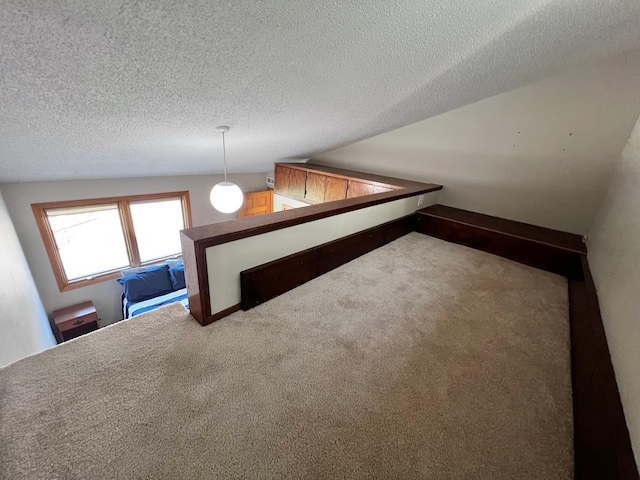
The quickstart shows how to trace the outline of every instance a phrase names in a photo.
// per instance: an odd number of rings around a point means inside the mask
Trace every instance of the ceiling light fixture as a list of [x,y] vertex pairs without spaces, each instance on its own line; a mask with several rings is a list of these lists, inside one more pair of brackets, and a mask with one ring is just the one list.
[[233,213],[240,209],[243,203],[244,199],[242,191],[236,184],[227,181],[226,160],[226,154],[225,135],[229,130],[229,126],[219,126],[214,129],[222,134],[223,154],[224,176],[224,181],[215,185],[211,191],[210,196],[210,200],[213,207],[217,210],[223,213]]

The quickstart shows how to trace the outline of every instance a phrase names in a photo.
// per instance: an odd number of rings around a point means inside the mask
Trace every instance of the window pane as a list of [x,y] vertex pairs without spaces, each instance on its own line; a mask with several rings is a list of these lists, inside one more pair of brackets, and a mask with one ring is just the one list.
[[132,202],[130,206],[141,262],[146,262],[165,257],[181,254],[181,247],[179,231],[184,229],[182,202],[180,198],[164,200]]
[[122,226],[117,205],[100,205],[85,207],[75,207],[47,210],[47,215],[65,271],[68,280],[74,280],[126,267],[129,263]]

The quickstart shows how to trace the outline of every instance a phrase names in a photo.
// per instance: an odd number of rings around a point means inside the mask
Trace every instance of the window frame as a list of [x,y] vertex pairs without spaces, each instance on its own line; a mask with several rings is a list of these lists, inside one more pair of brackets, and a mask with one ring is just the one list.
[[141,263],[130,206],[130,203],[148,200],[181,199],[184,224],[184,229],[192,227],[190,199],[188,191],[171,192],[123,196],[40,203],[31,205],[56,281],[61,292],[63,292],[114,279],[121,276],[121,269],[107,272],[71,281],[67,279],[63,263],[59,253],[55,237],[46,213],[47,209],[78,207],[111,204],[117,204],[118,211],[120,216],[129,263],[125,268],[156,264],[181,255],[174,255]]

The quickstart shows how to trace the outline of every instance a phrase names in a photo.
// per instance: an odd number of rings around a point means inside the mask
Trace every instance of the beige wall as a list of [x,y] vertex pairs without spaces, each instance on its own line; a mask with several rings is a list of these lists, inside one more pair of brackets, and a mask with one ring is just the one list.
[[313,160],[324,164],[445,185],[439,203],[580,234],[586,234],[605,190],[604,186],[616,161],[619,157],[640,110],[640,51],[568,71],[522,88],[493,97],[412,125],[316,156]]
[[[1,184],[0,188],[32,273],[46,312],[50,315],[53,310],[87,300],[93,301],[103,322],[110,323],[121,318],[120,296],[122,292],[120,285],[114,280],[108,281],[66,292],[60,292],[58,287],[30,206],[32,203],[89,198],[189,190],[194,226],[213,223],[236,218],[236,214],[225,215],[214,210],[209,202],[209,192],[214,184],[222,181],[222,175],[202,176],[156,177],[119,179],[17,183]],[[229,175],[229,180],[235,182],[245,191],[264,189],[266,173]]]
[[273,211],[275,212],[282,211],[283,204],[293,208],[299,208],[311,205],[279,194],[274,194],[274,202]]
[[56,344],[32,277],[13,225],[1,195],[0,196],[0,236],[1,240],[0,255],[0,264],[2,268],[0,276],[0,367],[26,356],[36,353]]
[[589,233],[588,258],[596,286],[608,343],[637,463],[640,459],[640,121],[639,119],[615,169],[604,200]]

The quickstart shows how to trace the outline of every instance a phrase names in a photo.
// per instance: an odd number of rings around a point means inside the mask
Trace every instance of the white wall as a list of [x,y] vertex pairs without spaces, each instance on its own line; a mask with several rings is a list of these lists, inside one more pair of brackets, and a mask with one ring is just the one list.
[[283,204],[294,208],[298,208],[303,207],[311,205],[279,194],[274,194],[274,202],[273,211],[275,212],[282,211]]
[[56,344],[48,321],[13,225],[3,199],[0,194],[0,236],[1,240],[0,255],[0,264],[2,268],[0,279],[0,367],[31,354],[36,353]]
[[[368,207],[270,232],[210,247],[206,249],[210,291],[211,313],[217,313],[241,302],[240,272],[306,249],[394,220],[413,213],[418,207],[418,195]],[[437,203],[440,191],[425,194],[420,208]]]
[[637,463],[640,459],[640,123],[639,119],[608,184],[608,192],[589,231],[588,258],[596,286],[608,343]]
[[[121,319],[120,296],[122,292],[121,287],[116,281],[112,280],[65,292],[60,292],[31,208],[32,203],[176,191],[188,190],[190,194],[192,217],[194,226],[208,224],[235,218],[236,214],[225,215],[214,210],[209,202],[209,192],[214,184],[222,181],[222,176],[218,175],[205,176],[154,177],[142,178],[18,183],[8,183],[0,185],[6,204],[38,289],[46,312],[50,315],[53,310],[88,300],[92,300],[104,324]],[[265,184],[265,173],[229,175],[229,180],[235,182],[245,191],[261,190]]]
[[315,156],[314,161],[323,164],[445,185],[439,199],[442,204],[580,234],[586,234],[605,191],[604,187],[615,162],[619,157],[640,110],[640,52],[636,51],[594,64],[573,69],[530,85],[461,108],[409,126]]

